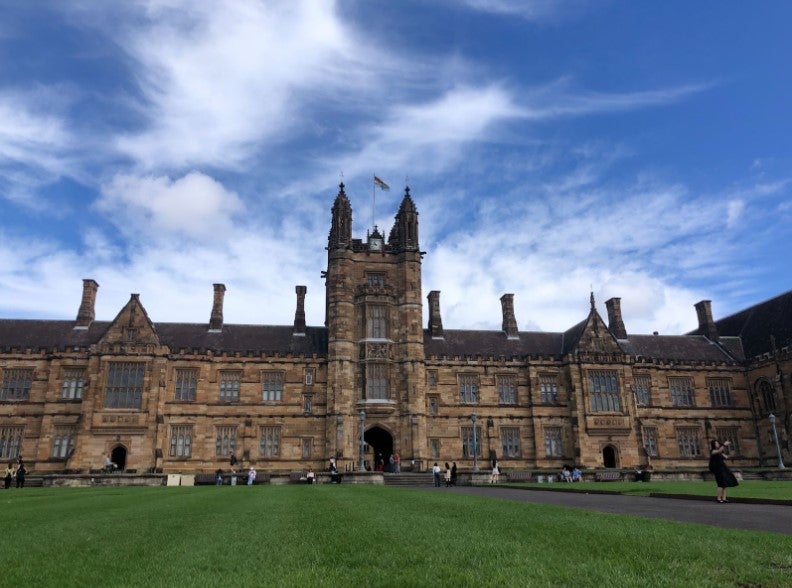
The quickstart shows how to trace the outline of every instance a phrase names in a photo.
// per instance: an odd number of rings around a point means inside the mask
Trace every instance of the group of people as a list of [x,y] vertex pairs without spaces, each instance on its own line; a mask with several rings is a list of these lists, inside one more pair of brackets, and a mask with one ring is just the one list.
[[[400,455],[397,453],[390,454],[386,463],[386,461],[381,453],[376,453],[375,459],[374,470],[380,472],[397,473],[401,473],[400,460]],[[369,470],[368,462],[366,462],[366,469]]]
[[[229,457],[229,463],[231,467],[230,484],[234,486],[237,485],[238,476],[243,476],[247,485],[254,485],[257,475],[255,468],[251,465],[247,471],[243,473],[241,471],[238,475],[236,468],[238,460],[235,454],[231,453]],[[218,469],[215,474],[215,484],[219,486],[224,484],[223,469]]]
[[9,489],[13,481],[16,480],[16,488],[23,488],[25,484],[25,478],[27,471],[24,465],[23,459],[20,457],[15,461],[9,461],[4,473],[4,489]]
[[565,465],[562,470],[560,476],[561,481],[566,482],[582,482],[582,473],[580,469],[576,466],[574,468],[568,465]]
[[432,468],[434,487],[441,487],[444,481],[445,487],[455,486],[457,482],[457,465],[454,461],[451,466],[447,461],[443,471],[436,461]]

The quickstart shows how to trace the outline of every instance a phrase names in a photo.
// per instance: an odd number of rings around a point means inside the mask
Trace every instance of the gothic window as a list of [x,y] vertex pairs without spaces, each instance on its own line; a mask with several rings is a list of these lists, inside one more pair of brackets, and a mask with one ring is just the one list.
[[314,368],[306,368],[305,371],[305,386],[309,386],[313,385],[315,376],[315,372]]
[[433,459],[438,459],[440,455],[440,439],[429,439],[430,450],[430,454]]
[[283,391],[283,383],[284,381],[283,372],[262,372],[262,400],[266,402],[278,402],[282,401]]
[[176,369],[175,399],[181,401],[195,401],[196,397],[196,391],[198,375],[198,369],[190,368],[188,369]]
[[218,426],[216,429],[216,456],[228,456],[236,451],[237,427],[235,426]]
[[61,388],[61,399],[68,400],[78,400],[82,399],[85,385],[85,369],[81,367],[77,368],[70,367],[63,370],[63,380]]
[[303,410],[304,414],[308,415],[312,413],[312,394],[304,394],[303,397]]
[[728,407],[732,406],[732,402],[730,384],[730,379],[708,379],[707,382],[709,390],[711,406],[716,407]]
[[694,406],[694,392],[692,379],[688,377],[669,377],[669,385],[673,406]]
[[651,397],[650,393],[651,385],[651,378],[647,375],[641,375],[634,378],[634,388],[636,403],[639,405],[647,406],[651,404]]
[[56,426],[54,431],[51,457],[57,459],[67,459],[74,450],[76,433],[76,426]]
[[463,457],[468,458],[472,458],[474,454],[480,457],[481,453],[481,445],[482,441],[481,434],[481,428],[477,426],[475,428],[475,447],[474,444],[474,427],[462,427],[462,443]]
[[0,459],[13,459],[19,457],[24,433],[24,426],[2,426],[0,429]]
[[429,387],[436,387],[437,385],[437,371],[435,370],[428,370],[427,373],[427,383]]
[[722,427],[716,428],[716,437],[720,442],[731,441],[728,450],[731,455],[740,455],[739,433],[739,429],[735,427]]
[[387,378],[388,368],[387,364],[381,364],[373,363],[366,365],[366,371],[367,399],[372,400],[386,400],[388,397],[388,380]]
[[239,398],[241,378],[241,371],[221,371],[219,378],[219,402],[238,402]]
[[312,440],[309,438],[303,438],[302,441],[302,455],[303,459],[307,459],[311,458]]
[[501,427],[502,457],[519,458],[521,455],[519,427]]
[[368,286],[373,287],[385,287],[385,274],[381,273],[367,273],[366,276]]
[[193,435],[193,426],[189,425],[176,425],[171,427],[170,447],[169,454],[172,457],[187,458],[191,457],[191,451]]
[[701,455],[700,437],[699,429],[694,427],[681,427],[676,429],[677,439],[681,458],[682,457],[697,457]]
[[756,385],[758,394],[761,399],[763,408],[765,413],[771,413],[777,411],[774,390],[772,385],[767,379],[762,379]]
[[589,376],[591,407],[592,412],[614,412],[621,411],[619,393],[618,376],[616,370],[593,370],[589,372]]
[[429,411],[432,416],[436,416],[438,414],[439,406],[439,398],[433,395],[428,397]]
[[460,403],[465,404],[477,404],[479,401],[479,379],[477,374],[459,374],[458,379],[459,385]]
[[502,376],[497,376],[496,378],[498,394],[498,400],[499,404],[508,404],[512,405],[517,403],[516,380],[516,376],[512,375],[506,375]]
[[260,430],[259,455],[263,457],[278,457],[280,454],[281,428],[280,426],[263,426]]
[[643,427],[642,434],[645,452],[650,457],[658,457],[657,433],[657,429],[654,427]]
[[559,427],[546,427],[544,430],[544,435],[545,451],[546,457],[563,457],[564,454],[563,449],[563,444],[562,429]]
[[29,400],[31,385],[33,378],[33,368],[11,368],[3,370],[3,376],[2,387],[0,387],[0,400],[5,401],[12,401]]
[[367,338],[382,339],[387,338],[387,308],[382,305],[370,305],[367,309]]
[[145,368],[143,363],[137,362],[110,362],[108,370],[104,408],[141,408],[142,402],[142,394]]
[[553,375],[539,375],[540,401],[543,404],[557,404],[559,399],[558,394],[558,389],[557,376]]

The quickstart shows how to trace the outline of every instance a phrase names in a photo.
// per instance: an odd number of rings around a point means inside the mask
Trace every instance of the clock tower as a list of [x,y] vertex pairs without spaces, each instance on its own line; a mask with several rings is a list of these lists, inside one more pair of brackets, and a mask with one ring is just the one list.
[[332,209],[332,219],[328,245],[328,263],[326,273],[326,325],[328,333],[328,367],[327,410],[330,424],[327,436],[328,454],[360,467],[360,435],[362,427],[367,448],[365,460],[373,468],[379,458],[387,462],[390,453],[398,453],[403,460],[421,459],[427,450],[414,441],[425,437],[424,395],[425,377],[422,321],[421,260],[418,237],[418,213],[407,187],[387,241],[376,226],[365,240],[352,238],[352,209],[342,183]]

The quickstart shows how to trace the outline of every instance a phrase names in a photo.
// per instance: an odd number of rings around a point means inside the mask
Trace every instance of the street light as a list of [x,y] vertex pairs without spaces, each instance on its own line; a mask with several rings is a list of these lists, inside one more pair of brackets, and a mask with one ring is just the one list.
[[776,426],[776,416],[771,412],[768,417],[771,424],[774,440],[777,452],[778,460],[778,469],[786,469],[782,459],[782,455],[778,439],[777,431]]
[[359,414],[360,418],[360,465],[359,467],[360,471],[365,471],[364,451],[365,447],[364,435],[365,425],[365,417],[366,415],[364,410],[361,410]]
[[478,474],[479,470],[477,458],[477,447],[478,443],[477,439],[476,424],[477,415],[473,412],[470,417],[473,424],[473,472]]

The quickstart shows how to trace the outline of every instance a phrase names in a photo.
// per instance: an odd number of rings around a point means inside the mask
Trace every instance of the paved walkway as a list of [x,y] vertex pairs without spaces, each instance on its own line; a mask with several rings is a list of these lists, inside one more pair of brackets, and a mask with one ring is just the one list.
[[792,506],[735,503],[719,504],[715,500],[709,501],[633,496],[544,491],[482,486],[466,486],[442,490],[462,494],[579,508],[610,513],[674,520],[684,522],[704,524],[727,528],[792,534]]

